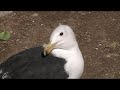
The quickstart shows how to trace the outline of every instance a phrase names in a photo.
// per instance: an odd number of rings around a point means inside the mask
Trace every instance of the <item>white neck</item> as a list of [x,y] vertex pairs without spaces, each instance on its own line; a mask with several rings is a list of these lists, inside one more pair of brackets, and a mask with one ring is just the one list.
[[84,61],[81,53],[77,44],[75,47],[69,50],[58,49],[54,49],[52,52],[53,55],[57,57],[65,59],[67,62],[64,67],[65,70],[69,76],[68,79],[79,79],[81,76],[83,72],[84,66]]

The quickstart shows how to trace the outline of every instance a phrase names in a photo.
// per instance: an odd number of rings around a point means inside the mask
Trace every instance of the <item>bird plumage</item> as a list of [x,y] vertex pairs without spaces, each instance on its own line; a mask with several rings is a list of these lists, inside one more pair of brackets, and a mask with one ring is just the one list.
[[68,76],[65,71],[64,68],[64,64],[66,63],[65,60],[64,60],[60,58],[54,57],[51,55],[49,55],[45,57],[41,54],[43,54],[43,48],[41,47],[33,47],[35,48],[31,48],[23,51],[14,55],[8,59],[3,63],[0,66],[0,72],[1,70],[0,77],[2,79],[66,79]]

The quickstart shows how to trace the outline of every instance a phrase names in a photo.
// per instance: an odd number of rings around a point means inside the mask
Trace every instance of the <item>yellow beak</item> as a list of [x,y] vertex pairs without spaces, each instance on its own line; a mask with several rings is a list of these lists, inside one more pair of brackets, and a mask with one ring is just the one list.
[[50,41],[49,43],[43,46],[44,47],[44,51],[43,52],[44,56],[48,55],[54,48],[57,43],[50,44],[52,43]]

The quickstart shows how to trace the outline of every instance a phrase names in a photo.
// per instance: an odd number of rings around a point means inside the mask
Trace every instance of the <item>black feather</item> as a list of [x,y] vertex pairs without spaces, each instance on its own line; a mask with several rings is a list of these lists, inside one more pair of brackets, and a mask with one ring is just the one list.
[[4,77],[5,75],[9,77],[5,77],[5,80],[6,79],[64,79],[68,78],[68,76],[64,69],[64,65],[66,62],[64,59],[58,58],[51,55],[49,55],[45,57],[43,55],[43,48],[41,47],[34,47],[36,48],[31,48],[23,51],[17,54],[12,56],[0,65],[0,71],[2,71],[2,73],[0,73],[0,78],[2,79],[4,74]]

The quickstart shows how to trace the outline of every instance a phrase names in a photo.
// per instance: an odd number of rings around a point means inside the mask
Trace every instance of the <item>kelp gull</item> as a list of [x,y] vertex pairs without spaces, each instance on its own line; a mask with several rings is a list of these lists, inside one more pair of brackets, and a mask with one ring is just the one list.
[[0,78],[3,79],[79,79],[81,76],[83,72],[84,68],[84,61],[76,39],[75,35],[73,31],[69,26],[65,25],[59,25],[52,33],[50,37],[50,41],[49,43],[44,45],[45,46],[31,48],[20,52],[15,55],[14,55],[9,58],[4,62],[0,65]]

